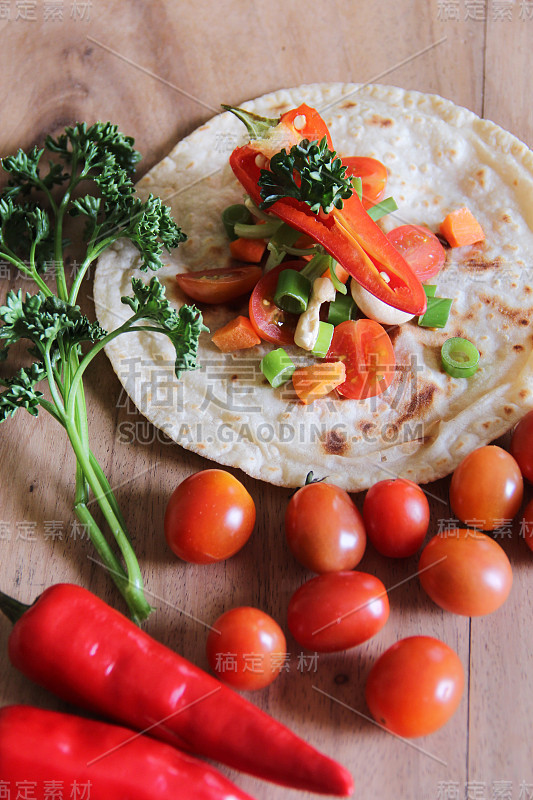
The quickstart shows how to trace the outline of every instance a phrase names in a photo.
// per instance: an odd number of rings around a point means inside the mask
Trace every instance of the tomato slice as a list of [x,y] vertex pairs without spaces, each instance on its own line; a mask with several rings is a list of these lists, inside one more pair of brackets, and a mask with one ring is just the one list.
[[438,273],[446,261],[446,252],[437,237],[425,227],[416,225],[404,225],[394,229],[387,234],[387,238],[403,256],[416,276],[422,281],[429,279]]
[[347,166],[347,175],[358,177],[362,178],[362,200],[363,206],[367,209],[374,205],[382,199],[384,194],[388,176],[386,167],[379,160],[369,157],[360,157],[355,156],[351,157],[342,158],[343,165]]
[[377,322],[367,319],[346,321],[336,326],[326,360],[331,361],[344,361],[346,368],[347,379],[336,390],[345,397],[353,399],[364,399],[378,395],[387,389],[394,377],[396,361],[392,343],[385,329]]
[[280,272],[288,268],[299,271],[307,262],[301,261],[287,261],[263,275],[255,287],[250,298],[249,307],[249,315],[252,325],[260,337],[264,340],[283,345],[289,345],[294,343],[294,335],[299,316],[295,314],[288,313],[280,309],[275,305],[273,300]]
[[176,279],[181,289],[191,298],[200,302],[211,304],[223,303],[234,299],[252,290],[262,276],[262,268],[255,266],[235,266],[229,268],[200,270],[193,273],[176,274]]

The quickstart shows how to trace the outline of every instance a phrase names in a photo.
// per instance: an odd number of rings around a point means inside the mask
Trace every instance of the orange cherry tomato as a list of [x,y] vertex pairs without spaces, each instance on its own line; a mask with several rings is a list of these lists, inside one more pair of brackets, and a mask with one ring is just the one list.
[[379,553],[388,557],[403,558],[413,555],[422,545],[429,525],[430,511],[427,497],[418,485],[403,479],[387,479],[374,484],[367,492],[363,507],[363,516],[368,537]]
[[207,638],[207,656],[210,667],[222,681],[237,689],[252,690],[263,688],[273,682],[282,669],[286,656],[286,641],[283,631],[274,619],[261,610],[251,607],[237,607],[226,612],[215,621]]
[[391,383],[394,377],[396,363],[393,345],[385,329],[377,322],[367,319],[344,321],[335,327],[331,344],[326,357],[327,361],[344,361],[346,368],[346,382],[337,387],[339,394],[351,399],[363,399],[381,394]]
[[278,308],[274,303],[274,297],[280,272],[288,268],[299,271],[305,265],[305,261],[286,261],[263,275],[253,290],[249,303],[249,315],[251,323],[259,336],[264,340],[283,345],[289,345],[294,343],[294,335],[299,316],[295,314],[288,313]]
[[361,177],[362,181],[362,203],[365,208],[369,208],[379,202],[383,197],[388,177],[386,168],[379,160],[369,157],[343,157],[342,160],[343,165],[347,166],[347,175]]
[[361,561],[366,545],[366,536],[362,516],[346,491],[337,486],[320,482],[315,482],[304,486],[293,495],[288,504],[285,517],[285,528],[288,545],[296,559],[306,568],[317,573],[332,572],[352,569]]
[[399,641],[390,647],[374,664],[368,677],[365,690],[366,701],[372,715],[377,722],[398,735],[409,738],[428,735],[441,727],[452,717],[459,705],[464,687],[464,672],[460,659],[450,647],[439,640],[429,636],[413,636]]
[[189,476],[174,491],[167,505],[164,521],[164,531],[168,545],[177,556],[187,562],[205,564],[227,559],[240,550],[248,540],[254,527],[256,514],[254,501],[240,481],[228,472],[220,469],[208,469]]
[[477,449],[465,457],[453,473],[450,489],[450,502],[453,511],[462,522],[485,531],[491,531],[510,523],[519,510],[523,495],[523,481],[519,466],[511,455],[498,446],[488,445]]
[[446,257],[446,252],[437,237],[425,227],[416,225],[403,225],[392,230],[387,234],[387,238],[402,255],[420,281],[426,281],[436,275],[445,263]]
[[234,299],[252,290],[261,277],[262,271],[260,267],[252,266],[237,266],[225,269],[210,269],[200,270],[193,273],[176,274],[176,280],[183,292],[196,301],[211,304],[223,303]]
[[489,614],[498,609],[506,600],[511,590],[513,577],[510,562],[502,547],[493,539],[485,534],[464,529],[457,529],[440,533],[431,539],[422,552],[419,564],[419,576],[421,584],[425,591],[436,604],[448,611],[467,616],[479,616]]
[[514,430],[511,442],[510,452],[517,462],[524,478],[533,484],[533,411],[530,411],[522,418]]

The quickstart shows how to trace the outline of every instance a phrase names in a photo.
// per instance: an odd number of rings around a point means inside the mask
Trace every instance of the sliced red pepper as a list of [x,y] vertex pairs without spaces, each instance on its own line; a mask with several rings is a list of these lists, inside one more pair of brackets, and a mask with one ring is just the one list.
[[[424,313],[427,305],[427,299],[422,285],[400,253],[394,248],[378,225],[369,217],[355,192],[344,204],[342,210],[334,209],[328,216],[314,215],[306,204],[289,198],[275,202],[269,210],[285,222],[300,231],[309,235],[343,266],[362,286],[385,303],[413,315]],[[258,183],[262,168],[256,163],[257,149],[247,145],[235,149],[230,156],[230,164],[234,173],[256,205],[260,205],[262,200]],[[316,111],[309,109],[304,114],[316,122],[318,133],[314,135],[306,128],[306,138],[317,138],[323,135],[327,127]],[[282,117],[282,122],[292,114],[292,123],[299,112],[303,113],[303,105]]]

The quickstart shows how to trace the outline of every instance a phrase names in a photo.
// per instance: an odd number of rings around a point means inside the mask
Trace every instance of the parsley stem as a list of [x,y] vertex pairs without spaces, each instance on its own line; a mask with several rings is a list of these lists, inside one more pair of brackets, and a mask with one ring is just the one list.
[[66,301],[69,294],[66,282],[63,259],[63,221],[65,213],[71,198],[71,193],[79,181],[77,174],[78,158],[77,152],[73,150],[72,159],[72,169],[70,181],[59,206],[55,211],[56,221],[54,239],[54,257],[56,276],[57,292],[59,297]]

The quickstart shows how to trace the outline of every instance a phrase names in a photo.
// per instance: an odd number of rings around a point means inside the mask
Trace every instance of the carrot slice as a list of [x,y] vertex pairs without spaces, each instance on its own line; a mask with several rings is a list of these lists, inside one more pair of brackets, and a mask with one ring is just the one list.
[[250,263],[258,263],[261,259],[264,253],[266,246],[266,242],[262,239],[252,239],[239,238],[229,243],[231,254],[233,258],[239,261]]
[[248,318],[241,316],[237,317],[215,332],[211,339],[216,346],[223,352],[231,352],[242,349],[251,348],[261,343],[261,339],[257,335]]
[[471,212],[467,207],[463,207],[448,214],[440,226],[440,232],[446,239],[451,247],[459,247],[467,245],[471,245],[484,240],[485,238],[484,232],[479,223]]
[[304,404],[308,404],[317,399],[325,396],[338,386],[345,382],[346,378],[346,371],[345,364],[341,361],[336,362],[322,362],[298,369],[293,374],[292,379],[294,388],[299,398]]

